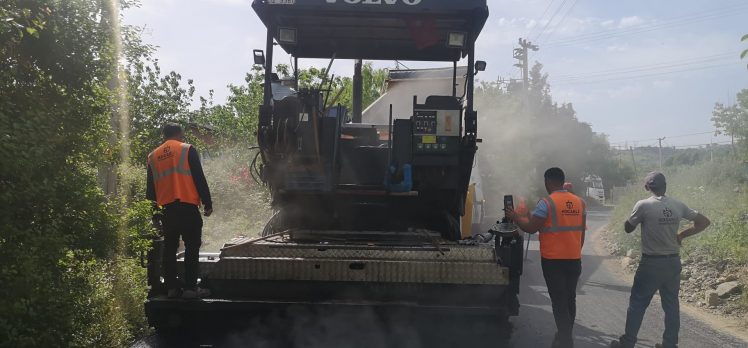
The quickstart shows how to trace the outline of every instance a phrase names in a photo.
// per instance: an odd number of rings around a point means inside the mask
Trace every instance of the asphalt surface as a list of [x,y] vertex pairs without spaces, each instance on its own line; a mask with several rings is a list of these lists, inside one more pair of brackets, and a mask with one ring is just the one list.
[[[336,314],[321,318],[299,313],[292,326],[276,325],[271,322],[259,323],[243,332],[220,337],[202,334],[198,338],[185,340],[177,344],[164,344],[163,337],[149,336],[132,345],[137,348],[179,346],[264,347],[435,347],[550,347],[555,330],[550,301],[541,271],[537,237],[533,235],[522,278],[520,316],[512,318],[513,332],[509,342],[498,340],[485,334],[485,322],[456,318],[446,326],[441,325],[416,334],[415,323],[408,319],[382,321],[374,313]],[[608,347],[609,342],[620,335],[624,328],[630,283],[622,278],[614,267],[618,267],[616,261],[595,247],[596,234],[608,222],[609,212],[591,211],[588,217],[588,240],[583,251],[583,271],[578,288],[577,304],[578,308],[575,330],[575,348]],[[681,318],[680,347],[748,347],[748,343],[682,313]],[[653,347],[660,339],[663,328],[663,312],[656,297],[648,309],[639,337],[639,347]]]

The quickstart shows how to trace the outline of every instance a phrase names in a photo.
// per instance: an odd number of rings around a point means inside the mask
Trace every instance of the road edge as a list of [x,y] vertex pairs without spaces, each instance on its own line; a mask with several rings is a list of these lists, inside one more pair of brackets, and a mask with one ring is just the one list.
[[[681,311],[707,325],[714,330],[726,333],[744,341],[748,345],[748,327],[745,327],[740,324],[723,317],[706,312],[683,301],[680,301],[680,305]],[[607,233],[609,225],[605,225],[592,233],[589,239],[591,245],[595,253],[602,256],[611,256],[611,258],[604,259],[602,263],[610,273],[617,275],[628,283],[633,283],[633,274],[627,271],[621,265],[621,257],[612,254],[602,245],[602,238],[603,234]],[[656,300],[659,301],[659,295],[656,295]]]

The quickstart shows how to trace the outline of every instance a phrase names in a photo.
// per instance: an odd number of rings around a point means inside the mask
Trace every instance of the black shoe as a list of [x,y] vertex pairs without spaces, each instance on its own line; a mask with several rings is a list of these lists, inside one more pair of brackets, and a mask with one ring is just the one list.
[[621,337],[617,340],[612,340],[609,345],[610,348],[634,348],[635,345],[634,344],[624,343]]

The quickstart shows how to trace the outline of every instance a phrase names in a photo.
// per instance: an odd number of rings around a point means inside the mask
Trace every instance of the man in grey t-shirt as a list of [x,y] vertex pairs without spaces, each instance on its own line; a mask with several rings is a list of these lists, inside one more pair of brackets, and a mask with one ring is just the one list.
[[[677,347],[680,322],[678,292],[679,294],[681,265],[679,255],[680,244],[684,238],[700,233],[711,224],[706,217],[677,200],[666,195],[666,179],[662,173],[652,172],[645,178],[645,189],[654,195],[650,198],[637,202],[630,217],[625,223],[625,231],[631,234],[641,223],[641,243],[642,257],[637,270],[631,292],[624,335],[617,341],[611,342],[611,347],[633,348],[637,340],[637,335],[641,325],[645,311],[655,293],[659,290],[665,317],[665,329],[662,343],[656,346],[666,348]],[[694,226],[686,229],[679,233],[680,224],[683,219],[695,222]]]

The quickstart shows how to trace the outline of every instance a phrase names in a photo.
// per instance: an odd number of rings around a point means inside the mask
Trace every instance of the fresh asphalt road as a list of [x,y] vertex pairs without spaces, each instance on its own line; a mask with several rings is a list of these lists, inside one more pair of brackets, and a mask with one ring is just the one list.
[[[591,211],[588,216],[588,241],[583,250],[583,270],[577,290],[577,317],[574,335],[576,348],[607,347],[610,341],[623,333],[631,284],[619,276],[613,267],[618,267],[618,263],[599,247],[599,236],[594,233],[599,233],[608,221],[609,213],[602,211]],[[541,270],[537,236],[533,236],[525,264],[520,297],[521,307],[520,316],[512,319],[514,330],[511,342],[511,347],[549,347],[555,333],[555,326],[551,310],[551,305]],[[708,325],[682,312],[681,315],[680,348],[726,347],[748,347],[748,343],[723,332],[716,331]],[[648,309],[639,336],[639,343],[636,347],[651,347],[660,342],[664,326],[664,314],[656,297]]]
[[[405,319],[385,323],[372,313],[364,313],[357,315],[337,315],[311,318],[302,313],[292,326],[278,325],[259,325],[237,335],[217,338],[212,337],[195,340],[191,339],[177,346],[278,347],[383,347],[497,347],[506,346],[506,342],[494,341],[479,333],[477,328],[481,323],[453,319],[446,330],[433,327],[425,333],[430,338],[438,337],[435,342],[426,342],[422,333],[416,334],[412,322]],[[598,234],[608,221],[609,213],[604,211],[590,211],[588,218],[589,230],[583,258],[583,271],[577,291],[577,319],[574,333],[576,348],[607,347],[610,341],[622,333],[624,327],[630,284],[617,273],[618,263],[599,247],[594,246],[600,242]],[[549,348],[555,332],[555,325],[551,310],[551,306],[540,265],[537,236],[533,236],[522,278],[520,316],[511,319],[514,328],[509,347]],[[680,348],[725,347],[748,347],[748,343],[723,332],[713,329],[707,324],[682,313],[680,339]],[[639,336],[640,340],[638,347],[652,347],[660,340],[663,328],[663,312],[656,297],[648,310]],[[139,341],[132,347],[166,347],[157,336],[150,336]],[[285,336],[285,341],[270,337]],[[293,344],[288,344],[289,336]]]

